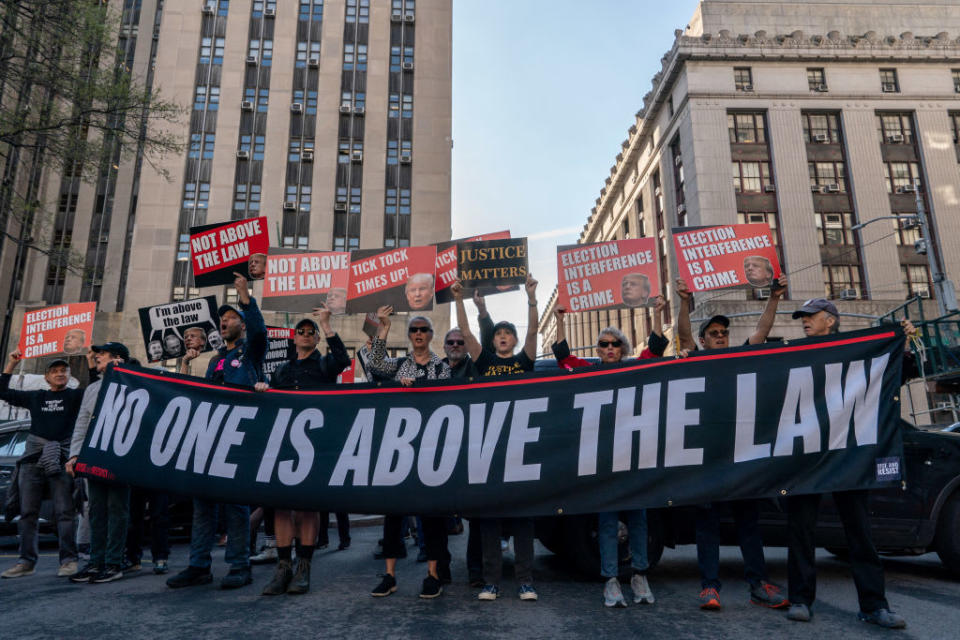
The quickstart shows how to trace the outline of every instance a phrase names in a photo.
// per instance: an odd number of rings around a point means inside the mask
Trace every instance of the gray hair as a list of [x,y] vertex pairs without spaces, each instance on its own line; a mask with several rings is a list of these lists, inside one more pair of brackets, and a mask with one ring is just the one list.
[[423,316],[419,315],[409,318],[407,325],[408,331],[413,322],[418,321],[422,321],[426,323],[429,327],[432,332],[434,329],[432,322],[430,318]]
[[621,330],[612,326],[608,326],[599,332],[597,340],[605,334],[609,334],[613,336],[622,343],[621,360],[632,355],[633,349],[632,345],[630,341]]
[[462,336],[462,330],[458,327],[454,327],[450,329],[447,332],[444,337],[444,341],[453,333],[460,333]]

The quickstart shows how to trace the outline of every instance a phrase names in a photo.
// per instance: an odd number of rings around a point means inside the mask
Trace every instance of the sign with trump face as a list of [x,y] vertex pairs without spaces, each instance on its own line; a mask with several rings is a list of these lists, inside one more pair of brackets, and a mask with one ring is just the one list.
[[395,311],[428,311],[433,308],[435,287],[436,246],[421,246],[387,249],[353,250],[350,255],[346,308],[347,313],[375,312],[380,306],[391,305]]
[[771,230],[765,223],[756,223],[709,227],[686,227],[673,229],[674,244],[676,252],[679,276],[685,280],[690,290],[696,292],[728,288],[768,288],[781,275],[776,246],[771,235]]

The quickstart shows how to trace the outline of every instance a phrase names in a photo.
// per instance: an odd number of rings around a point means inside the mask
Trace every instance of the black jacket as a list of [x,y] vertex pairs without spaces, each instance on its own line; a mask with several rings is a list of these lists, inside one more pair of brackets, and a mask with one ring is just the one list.
[[345,346],[340,337],[336,334],[326,339],[330,352],[326,355],[322,355],[316,350],[305,359],[292,359],[280,366],[274,373],[271,380],[271,387],[279,389],[296,389],[307,390],[316,388],[322,385],[335,383],[338,375],[350,365],[350,359]]

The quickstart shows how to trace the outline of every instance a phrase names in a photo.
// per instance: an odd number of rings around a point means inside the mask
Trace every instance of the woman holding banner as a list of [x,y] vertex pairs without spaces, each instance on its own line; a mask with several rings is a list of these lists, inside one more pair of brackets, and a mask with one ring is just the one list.
[[[450,367],[429,349],[433,336],[433,327],[429,317],[415,316],[408,321],[408,336],[411,347],[411,354],[400,358],[387,358],[386,341],[391,324],[390,317],[393,312],[393,306],[383,306],[376,311],[379,322],[378,332],[369,350],[365,346],[361,351],[360,357],[365,359],[370,370],[377,375],[393,379],[408,387],[418,378],[433,380],[450,378]],[[427,557],[428,575],[424,580],[420,597],[426,599],[435,598],[442,593],[442,584],[450,581],[450,555],[447,549],[446,517],[424,517],[422,519]],[[402,542],[401,531],[404,515],[386,515],[384,520],[383,547],[385,562],[385,574],[382,580],[370,594],[376,597],[388,596],[397,590],[395,574],[397,558],[400,554]]]
[[[620,516],[619,512],[603,512],[598,514],[598,543],[601,560],[601,575],[607,579],[603,590],[604,604],[608,607],[627,607],[619,582],[618,532]],[[631,587],[635,603],[654,604],[654,598],[647,579],[648,561],[647,550],[648,536],[646,509],[637,509],[624,512],[628,530],[632,569]],[[618,363],[631,355],[633,349],[629,340],[618,328],[610,326],[601,330],[597,339],[596,354],[602,364]],[[653,316],[653,324],[648,341],[648,347],[641,352],[639,359],[660,358],[670,342],[663,335],[663,313],[667,306],[663,296],[657,296]],[[594,365],[590,361],[571,355],[565,336],[564,317],[566,310],[558,307],[555,312],[556,316],[556,342],[551,346],[559,366],[569,369]]]

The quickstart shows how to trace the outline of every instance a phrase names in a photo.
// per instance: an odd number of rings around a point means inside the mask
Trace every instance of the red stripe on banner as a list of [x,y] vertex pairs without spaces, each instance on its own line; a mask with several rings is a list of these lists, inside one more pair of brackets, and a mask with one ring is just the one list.
[[[680,358],[636,365],[614,369],[601,369],[533,379],[511,379],[461,385],[456,386],[456,390],[499,387],[532,384],[561,380],[582,379],[642,370],[692,361],[719,360],[806,351],[875,341],[896,337],[894,330],[883,333],[820,343],[782,347],[755,351],[696,355],[684,359]],[[441,391],[452,388],[451,387],[397,387],[362,389],[343,389],[316,391],[271,389],[264,393],[326,396],[355,395]],[[129,369],[122,369],[123,373],[144,378],[164,381],[201,388],[232,391],[242,393],[258,393],[253,390],[211,384],[206,382],[176,379]]]

